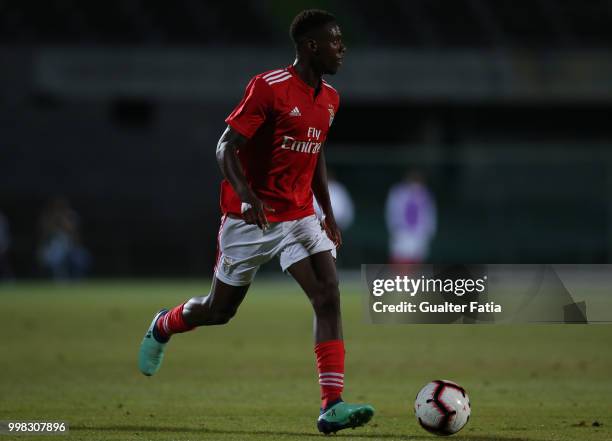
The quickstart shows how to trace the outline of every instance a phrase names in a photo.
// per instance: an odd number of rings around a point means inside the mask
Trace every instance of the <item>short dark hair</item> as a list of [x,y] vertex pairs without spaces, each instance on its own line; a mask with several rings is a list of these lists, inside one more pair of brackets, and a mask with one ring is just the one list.
[[308,9],[300,12],[293,20],[289,29],[291,38],[296,45],[301,41],[306,34],[327,24],[336,21],[336,17],[332,14],[324,10],[318,9]]

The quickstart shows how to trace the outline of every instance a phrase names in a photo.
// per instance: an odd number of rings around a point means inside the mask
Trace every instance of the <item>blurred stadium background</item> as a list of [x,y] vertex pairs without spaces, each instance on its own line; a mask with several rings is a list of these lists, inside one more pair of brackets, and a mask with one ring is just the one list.
[[219,216],[218,191],[220,177],[213,153],[226,116],[240,97],[251,75],[292,62],[294,53],[286,30],[293,16],[304,7],[322,7],[337,14],[349,48],[344,68],[331,81],[341,93],[341,108],[331,132],[327,148],[328,165],[349,190],[355,203],[356,221],[346,232],[342,266],[353,269],[362,262],[387,262],[387,233],[383,216],[386,193],[410,168],[425,170],[438,205],[439,227],[430,260],[437,262],[530,263],[603,263],[612,261],[612,123],[612,0],[421,0],[372,2],[362,1],[254,1],[232,2],[116,0],[85,2],[73,0],[0,0],[0,209],[7,218],[11,232],[10,265],[17,278],[38,275],[36,260],[40,216],[47,201],[62,194],[80,216],[83,242],[92,254],[94,276],[209,275],[213,264]]
[[[330,80],[342,96],[326,150],[328,165],[352,195],[356,220],[346,232],[340,266],[351,271],[363,263],[385,263],[389,257],[384,211],[387,192],[411,169],[425,172],[438,207],[438,226],[429,261],[444,263],[612,263],[612,0],[539,0],[275,1],[47,0],[0,0],[0,215],[0,278],[40,278],[40,248],[50,202],[62,196],[78,214],[82,241],[93,258],[91,276],[106,278],[69,285],[41,281],[0,284],[1,331],[4,357],[0,357],[0,414],[4,420],[68,420],[72,439],[159,439],[264,440],[314,439],[318,392],[311,343],[312,314],[296,283],[258,280],[236,318],[227,327],[209,327],[177,338],[162,371],[151,381],[136,370],[136,348],[154,310],[205,293],[215,257],[220,176],[213,153],[225,122],[251,75],[293,62],[293,49],[288,36],[289,21],[304,7],[322,7],[337,14],[349,49],[342,71]],[[342,277],[344,327],[349,350],[347,398],[372,402],[379,412],[376,422],[358,433],[369,439],[420,439],[425,436],[412,417],[411,400],[422,385],[434,378],[452,378],[469,389],[475,416],[462,435],[466,440],[610,440],[612,397],[610,326],[365,326],[357,278]],[[4,217],[10,228],[10,249],[2,233]],[[273,262],[264,271],[279,272]],[[149,279],[153,277],[179,276],[171,280]]]

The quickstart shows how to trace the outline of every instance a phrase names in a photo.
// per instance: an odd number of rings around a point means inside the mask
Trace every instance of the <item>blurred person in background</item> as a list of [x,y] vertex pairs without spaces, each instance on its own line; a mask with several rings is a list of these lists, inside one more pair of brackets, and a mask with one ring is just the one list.
[[[345,349],[343,340],[338,279],[335,260],[336,250],[342,243],[340,230],[336,222],[330,199],[323,146],[339,105],[339,93],[321,77],[335,74],[342,64],[345,49],[340,29],[333,14],[320,10],[304,10],[295,17],[289,30],[296,49],[296,58],[292,65],[262,73],[251,78],[241,101],[226,119],[227,126],[217,145],[217,162],[224,176],[221,186],[222,223],[218,234],[219,252],[210,295],[195,297],[169,310],[163,309],[155,315],[140,345],[139,368],[144,375],[153,375],[160,367],[166,346],[173,334],[189,331],[199,326],[224,325],[233,317],[245,297],[259,267],[275,257],[279,258],[282,270],[288,272],[300,285],[309,299],[314,312],[314,348],[318,371],[317,380],[322,394],[317,429],[325,434],[366,424],[375,413],[371,405],[344,403],[343,398]],[[313,193],[326,216],[322,228],[314,212]]]
[[9,252],[11,243],[11,239],[9,225],[8,220],[4,214],[0,211],[0,280],[7,279],[11,278],[12,274],[9,262]]
[[[354,205],[350,194],[344,184],[337,180],[335,176],[331,170],[328,170],[328,186],[330,199],[337,225],[343,231],[347,230],[352,225],[354,218]],[[325,217],[318,203],[315,198],[314,205],[316,214],[320,221],[324,222]]]
[[80,226],[80,218],[67,199],[63,197],[55,197],[48,202],[40,218],[39,226],[41,240],[38,253],[39,261],[43,269],[56,280],[77,279],[83,277],[88,273],[91,263],[91,255],[81,243]]
[[422,263],[429,257],[430,244],[435,235],[437,226],[437,213],[435,200],[427,186],[424,174],[416,170],[408,173],[403,181],[395,185],[390,189],[386,203],[386,222],[389,234],[389,247],[390,263],[397,264],[413,264]]

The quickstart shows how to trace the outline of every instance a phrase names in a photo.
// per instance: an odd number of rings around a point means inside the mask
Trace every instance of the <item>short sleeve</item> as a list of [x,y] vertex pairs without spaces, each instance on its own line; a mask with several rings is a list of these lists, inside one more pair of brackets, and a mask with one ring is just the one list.
[[250,139],[271,113],[273,106],[273,94],[269,85],[261,78],[255,77],[249,83],[246,88],[244,96],[240,102],[232,112],[224,121],[242,135]]

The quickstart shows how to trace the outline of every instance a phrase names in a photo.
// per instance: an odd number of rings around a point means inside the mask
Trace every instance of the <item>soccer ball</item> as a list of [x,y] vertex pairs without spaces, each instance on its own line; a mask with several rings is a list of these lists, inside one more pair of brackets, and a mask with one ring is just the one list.
[[468,421],[471,413],[470,401],[465,389],[453,382],[445,380],[437,380],[431,382],[423,387],[418,394],[416,398],[414,408],[416,417],[420,425],[426,430],[437,435],[450,435],[456,433],[464,427]]

